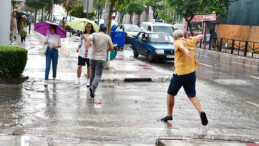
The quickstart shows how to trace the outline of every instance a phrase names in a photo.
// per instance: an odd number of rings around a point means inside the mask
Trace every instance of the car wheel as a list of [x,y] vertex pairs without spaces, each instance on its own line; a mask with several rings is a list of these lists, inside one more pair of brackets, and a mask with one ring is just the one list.
[[155,56],[150,52],[148,52],[147,56],[147,60],[150,62],[154,62],[155,58]]
[[135,58],[138,58],[139,54],[136,49],[137,48],[133,48],[133,54]]

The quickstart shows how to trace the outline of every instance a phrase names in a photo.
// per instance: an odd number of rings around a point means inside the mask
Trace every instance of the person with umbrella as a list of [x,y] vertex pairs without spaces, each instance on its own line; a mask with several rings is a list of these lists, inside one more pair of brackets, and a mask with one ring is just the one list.
[[55,25],[50,25],[50,34],[47,35],[45,40],[44,43],[45,44],[49,45],[48,46],[46,53],[46,64],[45,77],[45,81],[44,85],[46,86],[47,85],[47,81],[49,77],[50,67],[50,65],[52,60],[53,74],[53,80],[57,79],[56,78],[57,71],[58,57],[58,48],[61,48],[61,39],[59,35],[57,33],[57,26]]
[[[77,77],[78,79],[77,84],[80,84],[80,79],[82,71],[82,66],[85,66],[86,63],[87,67],[87,87],[91,86],[90,85],[90,69],[89,54],[86,58],[85,55],[85,40],[87,40],[91,34],[95,32],[92,24],[91,23],[87,23],[86,28],[85,26],[85,31],[81,36],[81,37],[77,50],[78,54],[79,52],[78,56],[78,60]],[[89,47],[88,52],[92,51],[91,50],[91,47]]]

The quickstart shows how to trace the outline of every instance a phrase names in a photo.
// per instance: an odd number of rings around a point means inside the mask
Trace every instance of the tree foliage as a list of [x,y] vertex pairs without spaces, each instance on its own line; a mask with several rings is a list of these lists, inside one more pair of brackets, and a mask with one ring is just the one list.
[[191,35],[193,36],[193,33],[191,27],[191,23],[190,23],[193,18],[195,14],[198,14],[204,10],[204,7],[207,5],[204,5],[203,0],[167,0],[170,5],[171,6],[173,7],[176,13],[177,14],[183,16],[187,22],[187,24],[190,30]]
[[162,9],[163,8],[162,1],[163,0],[145,0],[144,3],[146,6],[150,6],[151,7],[153,11],[153,15],[154,19],[157,19],[158,17],[158,9]]
[[[87,15],[84,11],[83,13],[84,6],[80,4],[81,5],[77,5],[72,8],[70,15],[73,16],[80,18],[86,18],[86,14]],[[93,10],[93,12],[88,14],[88,19],[93,20],[95,16],[95,12]]]

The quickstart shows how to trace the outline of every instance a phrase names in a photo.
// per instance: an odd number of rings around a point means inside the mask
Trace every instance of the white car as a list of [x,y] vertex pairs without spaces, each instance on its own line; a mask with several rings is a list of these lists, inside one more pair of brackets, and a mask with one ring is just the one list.
[[142,31],[158,32],[163,32],[165,33],[174,34],[172,33],[176,30],[173,25],[164,23],[152,22],[144,22],[140,25],[142,26],[140,27]]

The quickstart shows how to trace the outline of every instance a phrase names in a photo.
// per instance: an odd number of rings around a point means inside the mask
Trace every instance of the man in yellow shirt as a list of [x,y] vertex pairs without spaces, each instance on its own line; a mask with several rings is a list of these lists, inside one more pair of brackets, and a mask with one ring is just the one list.
[[174,60],[175,66],[175,71],[172,78],[168,89],[167,102],[167,108],[168,112],[167,116],[161,119],[161,121],[167,122],[169,120],[173,120],[172,115],[174,104],[174,95],[175,97],[182,86],[183,86],[186,93],[189,99],[193,104],[199,113],[200,117],[201,117],[201,121],[204,126],[208,124],[208,119],[207,121],[206,113],[201,110],[201,105],[199,100],[196,96],[195,84],[196,80],[196,76],[195,72],[198,67],[198,63],[195,59],[195,53],[196,45],[197,41],[198,41],[204,38],[204,36],[203,35],[199,35],[195,37],[191,37],[186,39],[182,36],[185,36],[181,30],[176,30],[173,35],[175,42],[175,62]]

